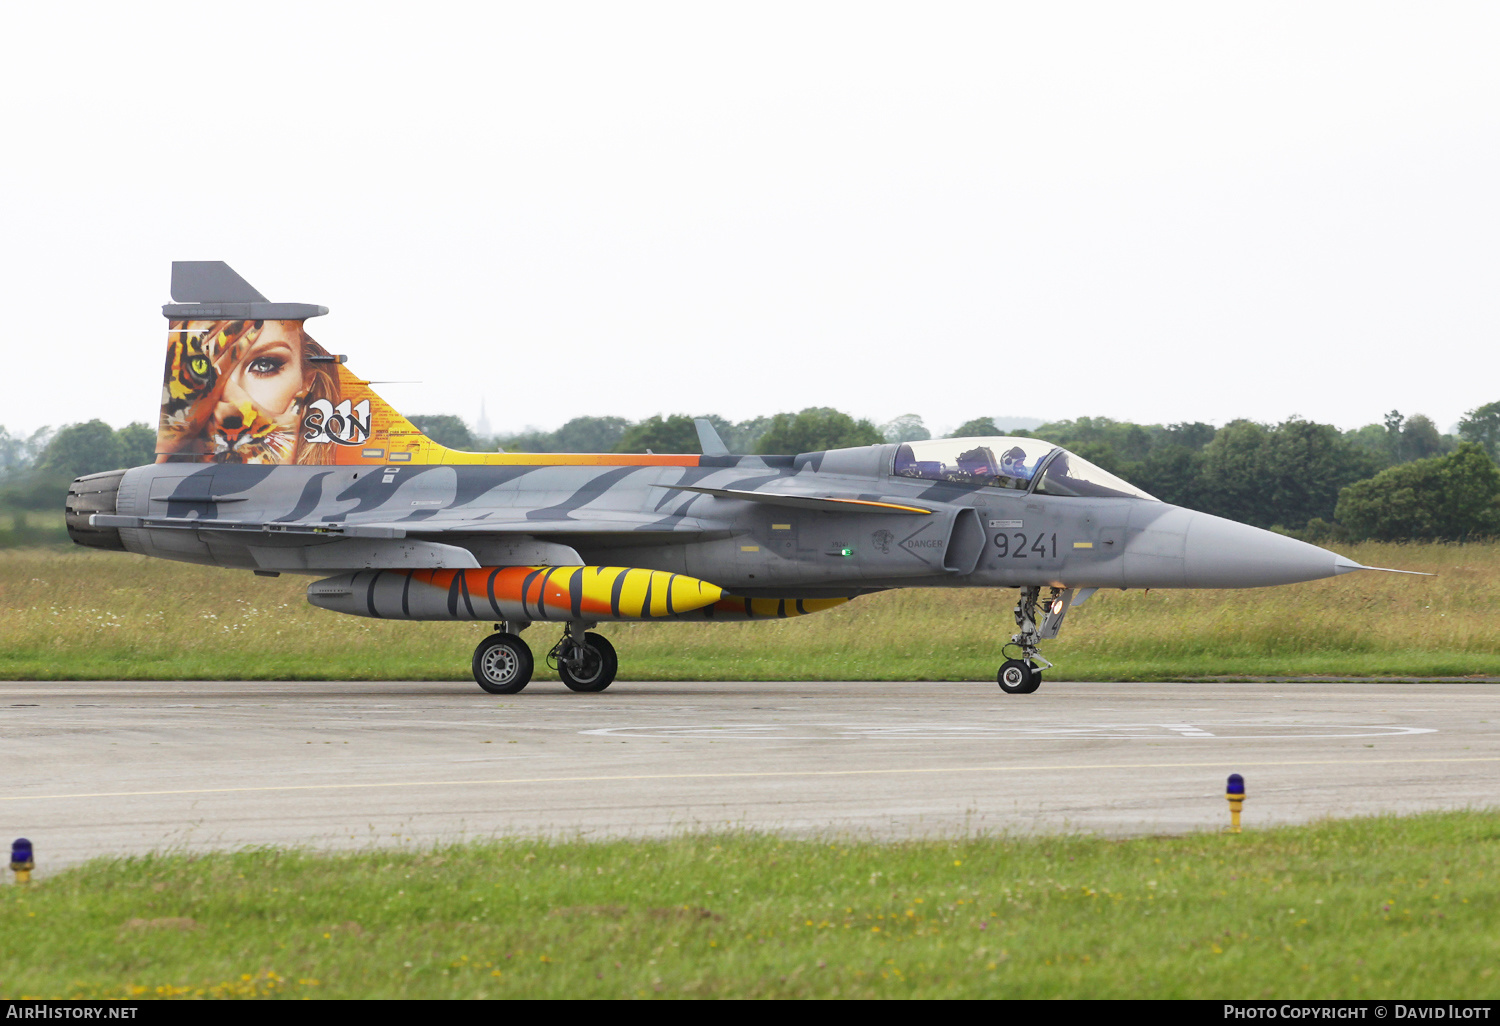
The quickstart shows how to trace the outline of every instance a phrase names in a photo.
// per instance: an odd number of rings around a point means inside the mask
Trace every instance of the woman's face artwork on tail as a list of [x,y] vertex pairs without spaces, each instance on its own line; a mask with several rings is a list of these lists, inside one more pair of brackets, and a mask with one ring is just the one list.
[[258,464],[283,464],[296,462],[301,420],[311,390],[318,378],[307,358],[310,351],[322,352],[303,332],[299,321],[174,322],[171,328],[158,441],[159,458]]
[[300,398],[304,398],[307,386],[299,334],[294,335],[285,330],[285,322],[267,321],[261,330],[249,333],[242,341],[242,352],[231,363],[212,417],[209,437],[217,457],[234,462],[289,462],[294,453],[300,416]]

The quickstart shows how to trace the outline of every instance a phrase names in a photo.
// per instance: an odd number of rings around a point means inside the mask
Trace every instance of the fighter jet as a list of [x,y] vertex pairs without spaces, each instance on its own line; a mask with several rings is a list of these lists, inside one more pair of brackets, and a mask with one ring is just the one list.
[[486,693],[517,694],[534,675],[534,654],[520,634],[539,621],[564,625],[546,659],[569,689],[602,692],[617,676],[617,652],[594,628],[601,622],[755,620],[808,615],[878,591],[911,587],[1020,589],[996,682],[1010,695],[1035,692],[1047,667],[1040,642],[1057,636],[1067,613],[1101,588],[1245,588],[1307,581],[1369,568],[1314,545],[1165,503],[1055,444],[1028,437],[952,438],[775,456],[731,455],[707,421],[697,421],[702,454],[537,454],[456,452],[429,439],[308,334],[304,324],[327,307],[269,301],[223,262],[174,262],[155,464],[80,477],[70,487],[65,520],[77,544],[273,575],[312,574],[307,600],[323,609],[372,618],[493,622],[471,659],[474,678]]

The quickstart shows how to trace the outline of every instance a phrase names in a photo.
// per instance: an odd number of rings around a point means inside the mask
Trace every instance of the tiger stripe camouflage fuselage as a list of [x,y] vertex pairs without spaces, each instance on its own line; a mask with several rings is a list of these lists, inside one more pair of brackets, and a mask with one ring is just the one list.
[[[544,454],[456,451],[433,442],[306,333],[305,322],[325,308],[269,302],[223,263],[180,263],[175,265],[155,464],[78,479],[70,490],[67,525],[79,543],[261,573],[311,574],[310,602],[345,613],[390,618],[492,620],[517,628],[538,620],[566,621],[569,633],[554,651],[578,691],[606,686],[614,671],[606,641],[583,633],[589,624],[617,620],[750,619],[804,615],[873,591],[903,587],[1022,588],[1015,639],[1024,654],[1014,686],[1024,691],[1039,638],[1052,636],[1069,604],[1098,588],[1248,587],[1328,577],[1361,567],[1327,550],[1161,502],[1073,454],[1039,439],[1012,437],[943,439],[776,456],[730,455],[705,421],[698,422],[703,454]],[[502,631],[476,652],[476,678],[489,690],[524,686],[531,657]],[[1046,624],[1035,621],[1039,591],[1051,587]]]

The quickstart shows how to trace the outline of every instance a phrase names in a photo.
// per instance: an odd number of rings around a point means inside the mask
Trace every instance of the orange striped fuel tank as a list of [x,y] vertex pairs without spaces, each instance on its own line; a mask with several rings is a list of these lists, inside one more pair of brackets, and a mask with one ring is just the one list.
[[343,613],[389,619],[434,620],[629,621],[677,618],[717,603],[726,596],[721,587],[686,575],[636,568],[585,566],[538,567],[519,566],[480,569],[376,570],[345,574],[318,581],[308,587],[307,598],[312,605]]

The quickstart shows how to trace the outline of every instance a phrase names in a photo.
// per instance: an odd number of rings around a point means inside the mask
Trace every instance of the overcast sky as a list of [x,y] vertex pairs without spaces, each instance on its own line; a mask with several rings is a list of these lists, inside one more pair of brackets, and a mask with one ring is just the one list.
[[1310,419],[1357,427],[1393,408],[1429,414],[1445,430],[1466,410],[1500,398],[1496,275],[1500,268],[1500,6],[1492,3],[1086,4],[532,3],[7,5],[0,63],[0,294],[6,315],[0,421],[13,432],[98,417],[116,425],[157,417],[171,259],[225,259],[272,300],[329,305],[310,332],[366,378],[420,382],[379,388],[404,413],[457,413],[473,424],[483,398],[495,430],[557,426],[576,414],[718,413],[734,419],[820,404],[881,421],[913,411],[938,431],[980,414],[1056,418],[1097,415],[1148,422]]

